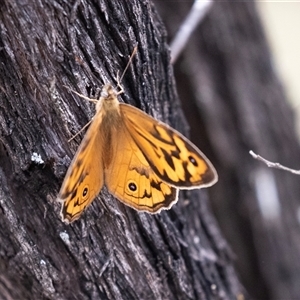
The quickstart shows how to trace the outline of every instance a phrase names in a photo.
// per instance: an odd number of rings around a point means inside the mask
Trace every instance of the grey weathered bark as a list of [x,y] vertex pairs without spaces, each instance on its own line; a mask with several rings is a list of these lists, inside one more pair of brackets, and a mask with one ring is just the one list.
[[[285,98],[283,89],[277,77],[260,20],[254,2],[237,2],[224,1],[214,3],[206,18],[194,34],[180,60],[176,65],[176,79],[180,97],[187,114],[193,114],[195,120],[203,120],[204,125],[198,122],[192,123],[192,137],[205,152],[215,156],[216,165],[220,178],[215,188],[209,190],[222,231],[228,239],[236,256],[236,262],[242,281],[250,295],[255,299],[298,299],[300,294],[299,207],[300,184],[299,177],[283,171],[269,169],[261,163],[254,160],[249,154],[249,150],[253,150],[266,158],[296,169],[300,166],[300,151],[294,125],[294,116]],[[163,1],[155,1],[172,37],[187,13],[192,3],[182,2],[172,6]],[[212,152],[205,150],[206,143],[201,140],[206,131],[210,141]]]
[[79,137],[70,143],[66,141],[81,128],[93,116],[94,106],[69,92],[63,85],[69,86],[81,93],[90,96],[96,94],[103,83],[109,81],[115,84],[118,71],[122,71],[135,44],[139,43],[138,53],[123,80],[125,91],[121,98],[126,102],[133,104],[180,129],[185,128],[175,87],[164,27],[151,3],[147,1],[100,0],[58,1],[2,1],[0,13],[1,72],[1,101],[0,120],[1,124],[0,171],[1,176],[0,199],[0,299],[235,299],[244,293],[232,266],[231,253],[209,210],[206,191],[181,192],[179,203],[171,210],[157,215],[138,213],[115,200],[104,190],[99,198],[89,207],[80,220],[68,226],[59,220],[59,205],[55,200],[64,175],[77,146],[80,141]]

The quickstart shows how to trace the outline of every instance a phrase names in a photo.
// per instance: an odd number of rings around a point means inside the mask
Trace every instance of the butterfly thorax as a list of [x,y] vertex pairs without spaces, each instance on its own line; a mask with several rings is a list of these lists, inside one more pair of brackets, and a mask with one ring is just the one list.
[[99,102],[99,107],[96,107],[96,111],[101,110],[102,118],[102,126],[104,134],[111,134],[109,133],[113,131],[116,130],[121,126],[122,120],[120,113],[119,101],[118,101],[117,97],[117,93],[113,87],[109,84],[106,84],[103,88],[101,92],[101,94]]
[[102,114],[101,135],[102,135],[101,139],[104,145],[102,154],[103,160],[104,169],[108,169],[111,164],[113,157],[113,153],[115,153],[115,149],[116,145],[113,141],[119,141],[118,137],[121,129],[124,125],[120,112],[119,102],[117,98],[118,93],[115,90],[109,83],[102,88],[99,104],[99,108],[97,105],[96,110],[100,109]]

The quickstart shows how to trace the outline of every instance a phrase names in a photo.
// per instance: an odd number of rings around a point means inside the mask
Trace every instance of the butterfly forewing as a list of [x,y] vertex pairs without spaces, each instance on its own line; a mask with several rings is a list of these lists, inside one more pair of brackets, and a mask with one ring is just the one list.
[[124,116],[124,121],[133,139],[143,153],[152,169],[162,180],[171,185],[184,189],[204,187],[210,186],[217,181],[217,174],[213,166],[201,151],[181,134],[167,125],[158,121],[141,111],[137,114],[137,108],[124,104],[120,104],[120,109]]
[[99,193],[104,183],[103,174],[103,167],[101,151],[95,145],[103,144],[102,137],[99,128],[101,128],[102,116],[102,112],[95,115],[94,119],[86,133],[70,165],[64,180],[58,196],[58,201],[62,202],[61,214],[62,220],[68,223],[78,219],[84,210],[94,199]]

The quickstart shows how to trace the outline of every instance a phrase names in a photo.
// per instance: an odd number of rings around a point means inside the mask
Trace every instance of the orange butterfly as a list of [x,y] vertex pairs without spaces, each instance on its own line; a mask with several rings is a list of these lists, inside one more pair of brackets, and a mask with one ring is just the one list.
[[166,124],[156,120],[139,109],[127,104],[119,103],[117,96],[123,92],[123,88],[118,92],[114,91],[112,85],[108,84],[104,86],[99,100],[91,99],[75,93],[95,103],[96,107],[96,113],[68,170],[57,198],[62,204],[61,214],[62,220],[68,223],[78,219],[84,210],[97,196],[105,184],[109,192],[125,204],[139,211],[145,211],[151,213],[157,213],[164,209],[168,209],[178,200],[178,189],[193,189],[212,186],[219,178],[213,165],[197,147],[181,134]]

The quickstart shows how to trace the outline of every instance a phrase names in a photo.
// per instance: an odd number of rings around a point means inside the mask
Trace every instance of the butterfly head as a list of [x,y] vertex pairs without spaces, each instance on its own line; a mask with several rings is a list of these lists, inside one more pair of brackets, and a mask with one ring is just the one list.
[[117,97],[119,93],[115,90],[111,84],[105,84],[102,89],[99,101],[99,107],[96,108],[96,110],[100,109],[102,106],[105,112],[115,110],[113,111],[118,110],[119,104]]
[[112,86],[111,84],[105,84],[102,89],[100,97],[101,100],[101,98],[106,101],[113,101],[116,97],[117,94],[115,90]]

